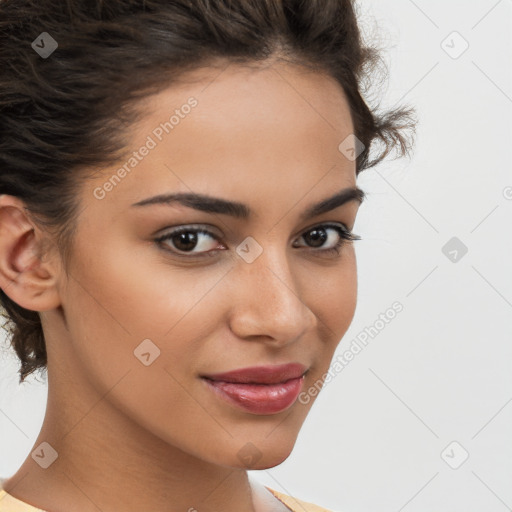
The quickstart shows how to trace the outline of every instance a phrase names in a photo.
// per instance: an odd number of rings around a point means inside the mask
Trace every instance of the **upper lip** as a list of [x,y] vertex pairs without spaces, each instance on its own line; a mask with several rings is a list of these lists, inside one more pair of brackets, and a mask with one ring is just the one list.
[[284,382],[291,379],[302,377],[307,370],[307,367],[299,363],[288,363],[290,364],[257,366],[242,368],[226,372],[206,375],[201,376],[211,380],[238,383],[274,384]]

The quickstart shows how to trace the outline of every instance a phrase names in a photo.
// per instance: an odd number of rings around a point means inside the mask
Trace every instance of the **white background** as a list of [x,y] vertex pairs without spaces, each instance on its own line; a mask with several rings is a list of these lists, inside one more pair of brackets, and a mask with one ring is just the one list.
[[[356,336],[372,325],[397,300],[405,309],[375,335],[361,352],[324,387],[304,425],[292,455],[282,465],[267,471],[251,472],[251,477],[281,491],[341,512],[504,512],[512,508],[512,202],[511,122],[512,110],[512,0],[363,0],[359,2],[361,22],[367,34],[376,29],[391,76],[382,91],[382,108],[405,102],[416,107],[420,119],[414,158],[388,161],[359,175],[358,185],[368,193],[353,231],[364,239],[356,242],[359,282],[359,301],[354,319],[336,354],[343,354]],[[0,361],[0,477],[11,476],[29,453],[41,427],[46,403],[46,386],[32,378],[18,387],[16,358],[7,352]],[[469,249],[467,254],[454,263],[441,250],[454,236]],[[455,465],[466,451],[469,458],[455,470],[449,464]],[[455,59],[465,41],[470,47]]]

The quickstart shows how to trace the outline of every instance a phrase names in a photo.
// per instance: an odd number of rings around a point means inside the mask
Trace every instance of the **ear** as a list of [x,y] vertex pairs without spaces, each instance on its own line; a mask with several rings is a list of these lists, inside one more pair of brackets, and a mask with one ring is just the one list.
[[[3,194],[0,197],[0,287],[10,299],[23,308],[34,311],[45,311],[53,309],[60,305],[57,283],[59,264],[54,251],[47,254],[43,250],[43,245],[48,246],[51,241],[46,233],[41,230],[31,218],[23,201],[14,196]],[[51,243],[52,249],[55,244]]]

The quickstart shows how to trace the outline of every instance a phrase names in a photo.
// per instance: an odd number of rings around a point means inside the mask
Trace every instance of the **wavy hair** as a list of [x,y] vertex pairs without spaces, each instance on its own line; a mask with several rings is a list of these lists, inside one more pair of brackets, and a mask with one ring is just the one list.
[[[276,57],[332,76],[343,89],[349,104],[356,137],[363,143],[364,149],[356,160],[356,174],[379,163],[395,148],[399,156],[408,155],[412,147],[415,124],[414,109],[401,107],[382,112],[368,106],[363,96],[364,83],[372,83],[378,66],[383,62],[379,49],[364,42],[358,23],[357,6],[350,0],[2,0],[0,6],[0,192],[23,199],[31,216],[53,234],[66,268],[78,215],[76,199],[80,184],[97,168],[117,162],[126,154],[129,126],[139,118],[138,100],[171,85],[187,72],[220,61],[248,64],[262,62]],[[44,335],[38,312],[24,309],[10,299],[5,290],[0,290],[0,303],[6,321],[3,326],[10,335],[10,344],[20,360],[20,383],[36,369],[46,369],[47,357]],[[48,58],[42,58],[30,44],[46,31],[59,45]],[[380,146],[380,152],[370,151],[376,143]]]

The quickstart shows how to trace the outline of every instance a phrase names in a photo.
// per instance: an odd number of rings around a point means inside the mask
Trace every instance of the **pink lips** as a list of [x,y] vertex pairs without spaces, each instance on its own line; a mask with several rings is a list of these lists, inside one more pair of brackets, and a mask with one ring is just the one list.
[[297,363],[293,363],[275,366],[261,366],[244,368],[228,372],[202,376],[210,389],[233,405],[253,414],[274,414],[286,410],[295,402],[300,392],[307,367]]

